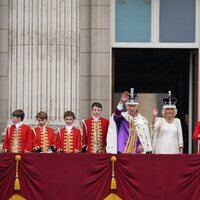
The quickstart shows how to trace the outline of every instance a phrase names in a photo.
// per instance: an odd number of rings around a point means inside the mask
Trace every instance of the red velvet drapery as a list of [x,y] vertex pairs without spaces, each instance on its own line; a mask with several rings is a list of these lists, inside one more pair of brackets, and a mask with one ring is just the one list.
[[14,191],[15,171],[16,162],[15,159],[15,154],[7,153],[9,154],[0,154],[0,200],[7,200],[16,192],[28,200],[49,200],[53,199],[60,200],[102,200],[112,191],[121,198],[125,200],[181,200],[200,200],[200,155],[142,155],[122,154],[116,155],[117,159],[115,163],[115,175],[117,183],[117,190],[110,191],[111,173],[111,154],[44,154],[38,153],[21,154],[21,160],[19,163],[19,179],[21,188],[20,191]]

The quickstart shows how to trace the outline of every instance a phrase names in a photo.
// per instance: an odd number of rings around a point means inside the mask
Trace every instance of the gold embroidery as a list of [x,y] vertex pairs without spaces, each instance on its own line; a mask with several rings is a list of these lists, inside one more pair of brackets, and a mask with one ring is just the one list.
[[136,151],[136,144],[137,138],[136,127],[133,119],[128,118],[129,126],[129,135],[128,140],[125,147],[124,152],[125,153],[135,153]]
[[67,153],[71,153],[72,152],[73,142],[73,131],[72,129],[70,133],[67,132],[67,129],[65,129],[64,143],[65,147],[65,152]]
[[102,136],[102,131],[101,120],[96,121],[92,120],[92,126],[91,141],[91,149],[93,153],[103,153],[103,149]]
[[120,197],[113,193],[111,193],[103,200],[122,200]]
[[48,148],[49,144],[47,132],[46,127],[44,127],[40,130],[41,134],[41,143],[43,144],[41,144],[43,152],[48,152]]
[[21,196],[17,194],[13,195],[9,200],[24,200],[26,199]]
[[21,133],[21,129],[18,130],[15,128],[11,143],[11,152],[16,153],[18,153],[19,152],[21,148],[20,149],[21,145],[20,143]]

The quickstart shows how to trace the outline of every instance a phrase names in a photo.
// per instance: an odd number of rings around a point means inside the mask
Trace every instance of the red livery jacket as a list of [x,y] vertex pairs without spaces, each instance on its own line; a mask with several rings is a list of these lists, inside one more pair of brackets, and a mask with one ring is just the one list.
[[80,152],[81,148],[81,134],[80,130],[74,127],[73,126],[70,133],[68,133],[66,128],[61,128],[58,133],[56,140],[56,146],[57,150],[59,150],[65,153],[76,153]]
[[55,139],[54,132],[53,128],[47,127],[48,126],[43,127],[39,127],[39,126],[32,129],[33,139],[33,148],[37,146],[39,146],[42,150],[43,152],[47,152],[50,147],[53,146],[55,147]]
[[9,152],[18,153],[22,153],[25,151],[31,151],[32,149],[32,134],[31,129],[28,125],[22,124],[18,129],[18,131],[15,125],[13,125],[7,128],[7,130],[5,138],[3,145],[3,150],[7,150]]
[[83,146],[86,146],[87,152],[92,153],[104,153],[105,151],[106,143],[106,139],[109,122],[109,120],[102,117],[101,117],[96,121],[92,118],[94,117],[91,117],[87,119],[82,121],[83,123],[83,140],[82,142]]

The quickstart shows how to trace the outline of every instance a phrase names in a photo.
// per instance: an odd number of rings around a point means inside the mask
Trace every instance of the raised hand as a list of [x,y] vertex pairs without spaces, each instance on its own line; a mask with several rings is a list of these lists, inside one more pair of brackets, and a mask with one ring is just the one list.
[[152,111],[153,117],[156,117],[158,114],[158,109],[154,104]]
[[129,98],[129,92],[125,91],[125,92],[121,94],[120,103],[124,104]]

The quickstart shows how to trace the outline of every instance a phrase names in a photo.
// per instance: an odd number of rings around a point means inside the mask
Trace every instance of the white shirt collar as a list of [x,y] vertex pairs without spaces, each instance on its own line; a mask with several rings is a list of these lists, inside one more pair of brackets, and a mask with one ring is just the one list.
[[68,133],[70,133],[72,128],[73,128],[73,125],[69,126],[66,125],[66,129]]
[[98,121],[100,117],[96,117],[92,116],[93,119],[96,123]]
[[43,127],[38,125],[38,127],[43,129],[46,128],[46,125],[44,126]]
[[17,129],[18,130],[21,125],[22,127],[23,123],[24,122],[19,122],[16,124],[15,125]]
[[40,129],[41,130],[42,129],[43,133],[45,131],[46,127],[46,125],[42,127],[38,125],[38,126]]

